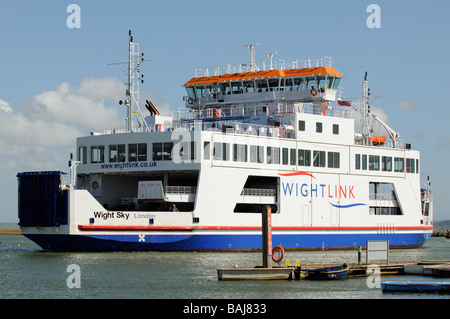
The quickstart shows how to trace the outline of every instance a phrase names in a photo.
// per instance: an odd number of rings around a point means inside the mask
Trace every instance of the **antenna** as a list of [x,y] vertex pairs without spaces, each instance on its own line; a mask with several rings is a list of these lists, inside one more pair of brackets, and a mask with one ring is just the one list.
[[273,57],[276,53],[277,55],[277,52],[273,52],[271,53],[266,53],[266,56],[269,58],[270,62],[270,70],[273,70],[273,63],[272,65]]
[[258,45],[258,43],[256,43],[252,44],[245,45],[250,51],[251,58],[250,61],[250,71],[256,71],[257,69],[255,61],[255,54],[254,47]]
[[[152,60],[144,60],[144,53],[139,54],[139,43],[134,42],[131,30],[129,30],[129,57],[128,62],[111,63],[107,65],[118,65],[128,76],[126,95],[127,98],[125,102],[124,102],[127,107],[126,125],[129,132],[133,132],[133,125],[132,116],[140,115],[144,124],[148,128],[148,127],[140,108],[139,103],[139,84],[144,82],[144,75],[140,75],[140,66],[143,62]],[[127,71],[121,66],[128,63]],[[122,101],[119,101],[119,105],[122,105]]]
[[363,118],[362,135],[366,137],[370,135],[369,121],[370,107],[369,100],[370,94],[370,90],[368,86],[367,74],[367,70],[365,73],[364,79],[361,84],[361,97],[362,101],[361,105]]

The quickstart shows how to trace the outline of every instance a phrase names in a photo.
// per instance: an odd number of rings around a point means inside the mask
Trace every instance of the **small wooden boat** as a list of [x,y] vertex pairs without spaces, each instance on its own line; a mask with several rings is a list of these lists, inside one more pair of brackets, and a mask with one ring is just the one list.
[[323,280],[342,279],[346,279],[348,276],[349,269],[348,265],[344,263],[343,265],[329,266],[312,269],[308,269],[307,271],[307,275],[305,279],[316,280]]
[[440,277],[450,277],[450,265],[435,265],[437,266],[428,267],[431,269],[432,273],[433,276]]
[[381,283],[383,293],[384,292],[419,292],[424,293],[428,292],[443,293],[450,293],[450,282],[414,282],[406,281],[408,282],[396,281],[387,281]]
[[217,269],[218,275],[218,280],[288,280],[294,278],[294,267],[278,268],[240,268],[234,267],[236,268],[227,268]]

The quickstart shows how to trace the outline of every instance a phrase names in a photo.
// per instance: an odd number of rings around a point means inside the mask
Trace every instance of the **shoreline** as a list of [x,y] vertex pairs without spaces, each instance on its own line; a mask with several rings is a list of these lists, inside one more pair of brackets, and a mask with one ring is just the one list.
[[19,228],[0,228],[0,235],[21,235],[21,229]]

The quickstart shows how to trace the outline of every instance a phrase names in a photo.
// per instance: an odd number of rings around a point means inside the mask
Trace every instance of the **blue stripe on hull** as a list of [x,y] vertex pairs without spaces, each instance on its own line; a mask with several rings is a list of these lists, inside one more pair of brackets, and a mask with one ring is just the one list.
[[[174,250],[254,250],[261,249],[262,243],[261,235],[241,235],[237,234],[209,235],[178,234],[174,235],[141,235],[136,234],[118,235],[67,235],[57,234],[53,235],[33,234],[23,234],[46,250],[77,251],[120,251],[153,250],[157,251]],[[389,234],[369,234],[273,234],[273,246],[280,244],[286,249],[297,250],[318,250],[347,249],[366,245],[366,240],[389,240],[390,246],[395,248],[420,247],[431,237],[431,233]]]

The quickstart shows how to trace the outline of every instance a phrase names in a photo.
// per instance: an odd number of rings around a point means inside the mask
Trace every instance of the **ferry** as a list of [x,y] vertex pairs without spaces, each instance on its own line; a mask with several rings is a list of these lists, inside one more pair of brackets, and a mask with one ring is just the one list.
[[[364,248],[368,240],[388,240],[391,249],[420,247],[431,237],[433,229],[433,200],[429,181],[420,181],[420,152],[401,139],[399,134],[372,113],[367,73],[361,83],[361,97],[356,101],[343,100],[341,84],[344,76],[332,66],[332,58],[326,57],[288,61],[274,59],[275,52],[267,54],[268,60],[257,66],[255,56],[256,44],[246,45],[250,52],[250,63],[195,69],[195,76],[182,85],[186,88],[185,106],[169,116],[163,116],[152,101],[140,102],[139,86],[143,79],[140,66],[145,60],[129,31],[129,59],[124,65],[127,73],[126,100],[118,103],[128,110],[123,128],[105,129],[76,139],[76,155],[70,157],[68,173],[60,171],[18,172],[18,216],[22,234],[41,246],[44,250],[75,251],[260,251],[262,246],[262,211],[271,211],[272,242],[288,250],[339,250]],[[385,136],[374,136],[372,127],[376,121],[386,130]]]

